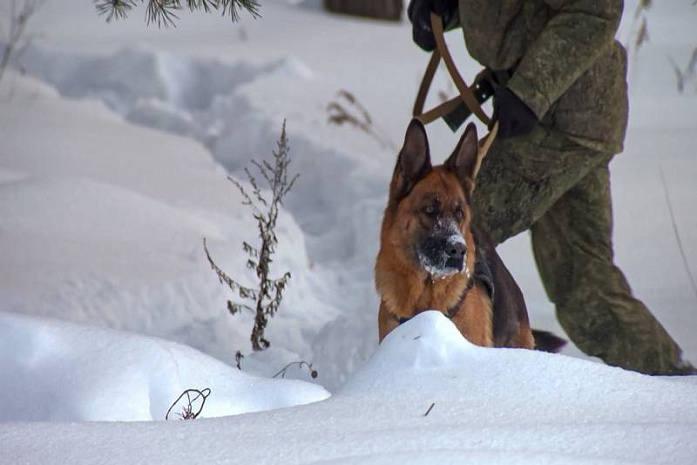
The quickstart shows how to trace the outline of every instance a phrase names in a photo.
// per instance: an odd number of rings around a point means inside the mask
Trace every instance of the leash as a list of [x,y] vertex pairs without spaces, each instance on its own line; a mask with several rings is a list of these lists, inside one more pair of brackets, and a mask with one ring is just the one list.
[[[435,120],[450,114],[464,102],[467,108],[485,125],[491,128],[488,135],[480,143],[480,150],[481,155],[478,159],[474,174],[478,172],[482,160],[488,151],[496,136],[499,126],[497,120],[491,127],[491,119],[483,110],[480,103],[475,94],[478,90],[476,83],[487,79],[490,72],[487,68],[483,70],[475,77],[475,84],[468,86],[457,69],[445,41],[442,19],[436,13],[431,13],[431,23],[436,43],[436,47],[431,56],[418,91],[413,108],[413,117],[426,125]],[[442,58],[449,73],[459,92],[459,95],[425,112],[422,110],[435,73]]]
[[[491,120],[483,110],[475,94],[478,88],[476,84],[469,86],[461,76],[454,62],[446,44],[444,36],[444,30],[441,17],[431,12],[431,24],[436,44],[436,48],[432,54],[421,82],[413,108],[413,117],[419,120],[425,125],[439,118],[449,114],[463,102],[472,113],[484,124],[489,127]],[[426,98],[430,88],[432,81],[441,59],[442,59],[458,91],[459,95],[425,112],[423,111]],[[490,73],[486,68],[476,76],[474,83],[481,81]]]

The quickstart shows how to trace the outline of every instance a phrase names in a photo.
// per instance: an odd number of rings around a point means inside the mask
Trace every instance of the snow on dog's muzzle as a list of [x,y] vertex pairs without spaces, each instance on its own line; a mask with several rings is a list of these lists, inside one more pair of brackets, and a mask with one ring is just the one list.
[[463,270],[467,248],[464,239],[461,235],[456,235],[448,237],[445,250],[447,255],[446,268],[450,268],[457,269],[459,272]]
[[466,261],[467,247],[464,239],[455,222],[449,221],[447,222],[439,222],[427,237],[421,241],[418,247],[418,255],[420,264],[433,278],[438,278],[462,272],[466,267]]

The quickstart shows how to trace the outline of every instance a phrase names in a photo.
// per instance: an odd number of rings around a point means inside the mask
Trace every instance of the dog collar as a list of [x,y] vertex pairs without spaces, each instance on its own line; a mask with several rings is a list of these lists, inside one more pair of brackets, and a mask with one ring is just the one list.
[[[457,315],[467,295],[474,285],[475,280],[471,275],[468,280],[467,284],[463,290],[456,304],[449,308],[447,310],[444,314],[451,320]],[[397,318],[395,314],[395,317],[398,321],[400,325],[410,320],[413,317],[405,317]],[[415,313],[418,314],[419,312]]]

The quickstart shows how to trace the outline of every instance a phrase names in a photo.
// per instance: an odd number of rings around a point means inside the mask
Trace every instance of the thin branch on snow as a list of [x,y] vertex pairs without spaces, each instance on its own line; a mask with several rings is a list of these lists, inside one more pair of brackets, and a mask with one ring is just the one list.
[[195,419],[201,414],[207,398],[210,396],[211,392],[210,388],[206,388],[202,390],[194,389],[187,389],[175,400],[166,413],[165,420],[169,420],[170,414],[178,407],[180,411],[175,413],[183,420],[191,420]]
[[312,363],[308,363],[304,361],[298,361],[294,362],[290,362],[283,368],[272,377],[276,378],[280,375],[281,378],[284,378],[289,368],[294,365],[298,365],[299,369],[305,366],[310,370],[310,374],[313,379],[317,378],[318,374],[317,370],[314,369]]

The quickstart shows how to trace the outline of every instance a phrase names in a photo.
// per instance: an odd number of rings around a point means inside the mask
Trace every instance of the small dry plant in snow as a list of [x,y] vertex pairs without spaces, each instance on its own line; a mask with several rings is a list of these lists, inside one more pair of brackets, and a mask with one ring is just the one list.
[[202,390],[194,389],[187,389],[175,400],[166,413],[165,420],[169,420],[175,415],[184,420],[191,420],[195,419],[201,414],[206,401],[212,392],[208,387]]
[[[285,120],[280,138],[277,143],[277,148],[273,153],[273,161],[252,162],[266,182],[269,190],[268,195],[263,191],[256,178],[246,167],[245,172],[253,191],[249,194],[242,184],[232,177],[227,178],[236,186],[243,196],[243,205],[250,207],[253,216],[256,221],[261,245],[257,247],[243,241],[243,249],[247,256],[247,267],[255,272],[259,284],[255,288],[242,285],[223,271],[213,260],[204,239],[204,249],[210,265],[218,277],[221,284],[225,284],[240,297],[241,302],[227,301],[227,308],[232,316],[246,309],[256,314],[251,336],[252,349],[256,351],[268,348],[271,344],[265,337],[264,332],[269,319],[274,316],[280,305],[284,291],[291,277],[290,272],[286,272],[278,279],[271,278],[271,268],[272,258],[278,241],[275,233],[275,229],[280,207],[284,198],[293,186],[299,175],[289,176],[289,166],[291,162]],[[239,351],[236,357],[238,364],[243,356]]]
[[368,134],[378,141],[382,147],[396,150],[396,147],[387,134],[374,123],[372,118],[367,110],[358,100],[355,95],[345,90],[340,90],[337,94],[337,98],[328,104],[326,108],[328,115],[328,123],[340,126],[347,124],[359,129]]

